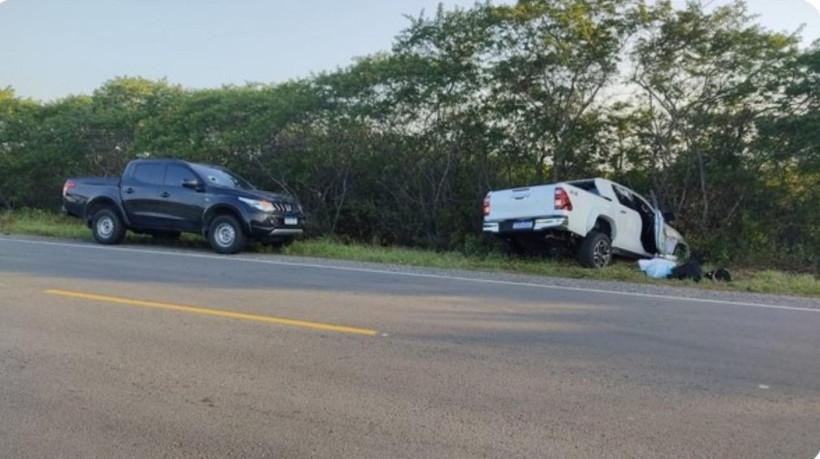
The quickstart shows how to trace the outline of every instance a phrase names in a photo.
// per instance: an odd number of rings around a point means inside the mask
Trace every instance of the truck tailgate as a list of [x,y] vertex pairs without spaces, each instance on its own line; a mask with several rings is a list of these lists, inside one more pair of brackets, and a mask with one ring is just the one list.
[[545,216],[554,215],[555,191],[555,185],[536,186],[494,191],[490,192],[490,212],[484,221],[500,221],[514,219],[524,219]]

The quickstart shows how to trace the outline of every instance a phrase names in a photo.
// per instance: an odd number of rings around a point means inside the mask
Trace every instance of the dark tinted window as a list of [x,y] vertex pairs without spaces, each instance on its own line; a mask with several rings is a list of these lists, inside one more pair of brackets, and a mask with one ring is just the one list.
[[635,205],[632,196],[630,192],[622,188],[617,186],[613,186],[616,196],[621,204],[627,207],[634,209]]
[[255,189],[255,187],[242,178],[226,169],[218,167],[199,164],[193,164],[192,166],[197,172],[208,184],[216,186],[249,190]]
[[144,184],[157,185],[162,183],[164,165],[160,164],[136,164],[134,168],[133,176],[134,180],[138,181]]
[[648,213],[652,212],[652,206],[650,206],[647,200],[640,195],[633,193],[632,195],[635,201],[636,209],[640,212],[649,214]]
[[167,168],[164,183],[165,186],[174,186],[181,187],[183,180],[196,179],[196,177],[191,170],[184,166],[177,164],[170,164]]
[[580,181],[572,181],[568,183],[574,186],[582,189],[591,193],[598,195],[600,194],[597,188],[594,180],[584,180]]

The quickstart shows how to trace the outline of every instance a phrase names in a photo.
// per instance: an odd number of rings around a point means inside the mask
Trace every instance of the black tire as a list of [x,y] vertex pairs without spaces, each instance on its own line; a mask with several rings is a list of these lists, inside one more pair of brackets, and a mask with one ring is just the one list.
[[611,241],[608,235],[596,231],[592,231],[585,237],[581,243],[577,253],[578,261],[585,267],[598,269],[603,268],[610,264],[612,260],[612,250]]
[[178,231],[157,231],[150,233],[153,238],[159,241],[173,242],[179,239],[182,233]]
[[242,227],[235,217],[228,215],[220,215],[213,219],[209,225],[208,236],[208,240],[211,247],[215,252],[222,254],[233,254],[241,252],[244,248],[247,242],[247,238],[243,231]]
[[126,230],[124,223],[117,212],[110,208],[102,208],[95,213],[92,218],[92,223],[91,227],[94,238],[98,243],[106,245],[113,245],[121,243],[125,236]]

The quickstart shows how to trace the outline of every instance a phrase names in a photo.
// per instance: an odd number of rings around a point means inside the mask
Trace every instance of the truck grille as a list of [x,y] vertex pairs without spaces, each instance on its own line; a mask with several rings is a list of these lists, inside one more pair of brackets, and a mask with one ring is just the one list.
[[288,203],[280,203],[276,202],[278,203],[273,203],[274,208],[278,211],[281,212],[293,212],[296,210],[296,206],[292,204]]

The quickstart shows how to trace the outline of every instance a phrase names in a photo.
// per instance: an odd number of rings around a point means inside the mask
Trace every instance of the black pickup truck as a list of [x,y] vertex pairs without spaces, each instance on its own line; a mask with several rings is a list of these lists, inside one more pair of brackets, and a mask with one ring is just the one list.
[[229,254],[241,252],[249,238],[277,246],[289,244],[297,236],[303,233],[305,218],[301,205],[293,197],[258,190],[248,182],[225,168],[170,159],[139,159],[129,162],[121,178],[68,178],[63,188],[63,206],[66,213],[84,219],[97,242],[104,244],[117,244],[123,240],[126,230],[153,235],[160,238],[178,238],[181,232],[199,233],[206,237],[215,252]]

